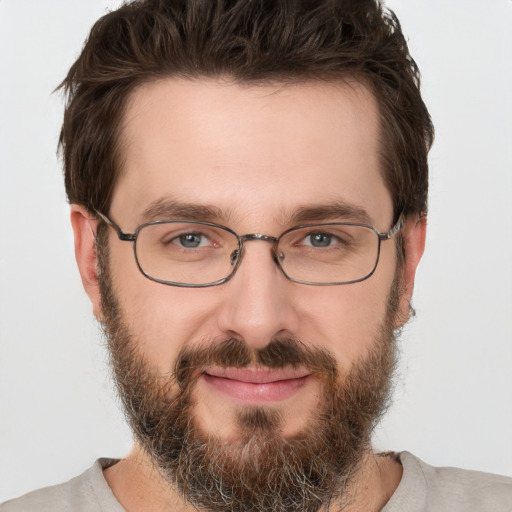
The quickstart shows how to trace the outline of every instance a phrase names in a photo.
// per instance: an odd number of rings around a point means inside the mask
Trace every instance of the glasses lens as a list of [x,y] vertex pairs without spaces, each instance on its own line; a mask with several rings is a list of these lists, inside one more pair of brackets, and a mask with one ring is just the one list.
[[232,272],[233,268],[231,255],[238,249],[238,241],[236,235],[221,227],[200,223],[168,221],[170,222],[158,222],[146,225],[139,230],[136,242],[136,255],[139,266],[148,277],[161,281],[178,284],[201,285],[214,283],[225,278]]
[[369,227],[340,224],[325,224],[294,229],[280,238],[277,254],[284,272],[292,279],[314,284],[341,284],[361,280],[369,276],[374,270],[378,259],[379,241],[377,233]]

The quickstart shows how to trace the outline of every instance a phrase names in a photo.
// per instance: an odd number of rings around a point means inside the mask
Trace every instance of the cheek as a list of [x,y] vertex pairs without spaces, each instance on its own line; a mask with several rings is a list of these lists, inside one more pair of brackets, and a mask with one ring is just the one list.
[[196,343],[211,336],[211,309],[213,302],[209,297],[210,289],[193,289],[168,286],[152,281],[143,276],[137,267],[132,253],[125,252],[111,256],[112,280],[121,311],[123,321],[127,326],[142,354],[148,362],[164,372],[172,371],[178,351],[192,341]]
[[388,296],[393,280],[393,270],[376,273],[366,281],[337,287],[322,287],[314,288],[303,297],[301,311],[301,331],[300,336],[304,342],[321,346],[333,353],[341,369],[349,369],[353,362],[365,356],[369,348],[373,346],[386,319]]

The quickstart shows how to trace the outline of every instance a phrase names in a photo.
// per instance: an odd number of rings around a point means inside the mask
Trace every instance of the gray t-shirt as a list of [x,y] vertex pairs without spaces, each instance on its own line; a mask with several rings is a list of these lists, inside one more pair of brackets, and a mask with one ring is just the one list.
[[[484,473],[453,468],[437,468],[430,466],[408,452],[402,452],[399,457],[403,467],[403,474],[401,482],[389,501],[381,512],[512,512],[512,478]],[[92,467],[79,476],[66,483],[38,490],[0,505],[0,512],[126,512],[114,496],[105,479],[102,470],[116,462],[110,459],[99,459]]]

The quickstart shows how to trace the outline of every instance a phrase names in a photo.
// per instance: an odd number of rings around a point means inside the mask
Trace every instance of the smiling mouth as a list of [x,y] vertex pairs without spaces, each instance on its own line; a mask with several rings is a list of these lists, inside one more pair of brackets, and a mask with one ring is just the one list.
[[293,369],[241,368],[229,368],[213,367],[208,369],[202,374],[202,378],[212,389],[238,401],[249,403],[268,402],[278,402],[291,397],[305,385],[311,375],[309,371]]

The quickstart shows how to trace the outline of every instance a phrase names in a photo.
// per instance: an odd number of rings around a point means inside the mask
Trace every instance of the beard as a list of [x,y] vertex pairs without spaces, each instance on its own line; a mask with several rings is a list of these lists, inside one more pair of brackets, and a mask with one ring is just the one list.
[[[348,374],[340,376],[335,357],[324,349],[294,338],[274,338],[263,348],[254,349],[241,339],[202,340],[193,346],[184,347],[177,355],[173,372],[164,375],[146,361],[140,350],[143,343],[130,332],[119,305],[109,272],[108,245],[99,248],[99,277],[102,300],[102,322],[109,349],[115,382],[134,436],[170,487],[196,508],[216,512],[258,512],[271,510],[277,512],[329,510],[331,504],[342,510],[351,500],[350,486],[370,445],[372,432],[389,404],[397,353],[394,328],[400,292],[399,279],[395,278],[387,303],[387,312],[370,350],[354,364]],[[307,418],[303,430],[285,439],[280,432],[284,420],[275,408],[250,406],[242,407],[236,413],[237,440],[229,442],[201,428],[194,415],[194,391],[197,380],[206,369],[212,366],[235,368],[262,367],[275,369],[299,368],[308,370],[321,385],[317,408],[303,413]]]

